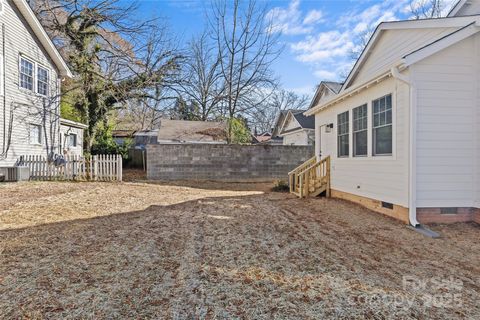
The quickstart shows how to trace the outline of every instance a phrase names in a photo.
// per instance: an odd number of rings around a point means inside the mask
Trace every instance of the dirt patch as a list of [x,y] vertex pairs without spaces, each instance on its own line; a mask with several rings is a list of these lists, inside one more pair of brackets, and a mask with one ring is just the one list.
[[[163,185],[134,183],[112,184],[33,183],[1,185],[0,242],[0,318],[70,318],[261,319],[284,318],[320,319],[327,318],[383,318],[426,319],[479,318],[480,228],[475,223],[435,227],[442,235],[442,239],[430,239],[410,230],[400,223],[347,202],[322,198],[299,200],[287,194],[261,192],[267,185],[238,185],[209,183],[195,186],[193,181]],[[448,298],[451,293],[459,294],[460,304],[431,307],[427,299],[430,294]],[[431,287],[431,278],[456,280],[457,287]],[[403,287],[403,277],[424,280],[425,288]]]

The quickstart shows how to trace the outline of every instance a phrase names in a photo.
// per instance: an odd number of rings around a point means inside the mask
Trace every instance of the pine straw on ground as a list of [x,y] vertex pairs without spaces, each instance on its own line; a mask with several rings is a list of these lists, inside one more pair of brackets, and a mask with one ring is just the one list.
[[[133,183],[51,183],[0,184],[0,318],[88,318],[236,319],[411,318],[428,319],[479,318],[480,228],[476,223],[434,227],[442,234],[442,239],[429,239],[407,228],[400,223],[344,201],[323,198],[300,200],[284,194],[262,193],[266,186],[186,183],[165,185]],[[434,288],[428,285],[416,291],[402,286],[403,275],[423,279],[453,279],[462,283],[458,289]],[[431,294],[448,297],[452,290],[460,296],[460,303],[442,308],[428,305],[426,298]]]

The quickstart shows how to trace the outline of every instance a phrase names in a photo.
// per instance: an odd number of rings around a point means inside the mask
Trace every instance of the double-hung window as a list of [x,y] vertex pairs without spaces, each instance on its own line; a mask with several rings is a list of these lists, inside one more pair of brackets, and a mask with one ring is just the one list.
[[373,156],[382,155],[391,155],[393,147],[392,146],[392,95],[388,95],[383,97],[372,102],[373,122]]
[[32,90],[33,92],[34,86],[34,63],[22,57],[20,59],[20,87],[28,90]]
[[30,144],[40,144],[42,143],[41,134],[41,126],[39,125],[34,124],[30,124]]
[[368,123],[367,119],[368,117],[367,104],[360,106],[353,109],[353,120],[352,118],[353,124],[353,157],[362,156],[367,156],[368,136]]
[[338,157],[349,157],[349,112],[347,111],[343,113],[337,115],[337,133],[338,137],[337,144],[338,153]]
[[46,96],[48,95],[48,89],[49,71],[46,69],[38,65],[37,70],[37,93],[41,95]]
[[72,133],[70,133],[67,138],[68,138],[68,144],[67,142],[68,147],[76,147],[77,145],[77,135]]

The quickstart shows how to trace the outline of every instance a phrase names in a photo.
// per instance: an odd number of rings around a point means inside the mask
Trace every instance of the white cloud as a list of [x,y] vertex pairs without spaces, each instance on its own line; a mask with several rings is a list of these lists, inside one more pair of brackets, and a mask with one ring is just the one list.
[[312,10],[308,12],[303,21],[303,24],[307,25],[314,24],[318,23],[323,21],[323,12],[319,10]]
[[347,54],[352,50],[354,46],[353,42],[349,38],[348,34],[337,31],[331,31],[327,32],[323,32],[316,36],[309,36],[303,41],[293,44],[291,47],[294,52],[298,52],[297,59],[303,62],[321,62],[335,57],[348,55]]
[[265,17],[273,22],[273,26],[271,32],[277,32],[289,35],[294,35],[309,34],[314,31],[314,25],[323,21],[323,13],[319,10],[310,10],[303,19],[304,14],[300,9],[300,0],[292,0],[287,8],[278,7],[272,8]]
[[326,70],[318,70],[314,72],[314,75],[318,78],[322,79],[323,80],[336,80],[338,76],[335,72]]
[[300,87],[291,88],[287,88],[287,90],[291,91],[297,94],[298,95],[307,95],[311,97],[315,92],[316,89],[314,85],[310,86]]
[[347,12],[338,17],[329,17],[329,19],[336,22],[331,24],[334,30],[327,30],[314,35],[310,34],[305,36],[302,40],[290,44],[290,48],[295,55],[296,59],[309,65],[313,68],[315,76],[323,80],[336,80],[343,79],[352,67],[354,62],[351,57],[353,51],[357,51],[362,49],[361,36],[374,30],[378,24],[384,21],[398,20],[398,14],[401,14],[408,0],[386,0],[375,4],[361,10],[355,9]]

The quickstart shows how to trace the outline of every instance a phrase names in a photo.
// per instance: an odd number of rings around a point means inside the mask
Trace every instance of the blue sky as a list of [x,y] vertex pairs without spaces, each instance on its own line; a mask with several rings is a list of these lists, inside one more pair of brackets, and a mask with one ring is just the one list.
[[[301,94],[307,94],[312,95],[316,85],[322,80],[338,80],[349,71],[353,63],[351,53],[358,45],[358,38],[368,29],[374,29],[379,22],[386,21],[409,19],[408,11],[410,0],[282,0],[267,1],[259,1],[268,7],[269,15],[275,18],[275,30],[281,34],[280,40],[285,49],[272,67],[279,77],[283,87]],[[159,16],[166,18],[172,31],[178,36],[180,41],[187,41],[194,35],[202,30],[205,24],[205,13],[209,6],[208,1],[196,0],[140,0],[140,14],[146,17]],[[447,0],[447,6],[456,0]]]

